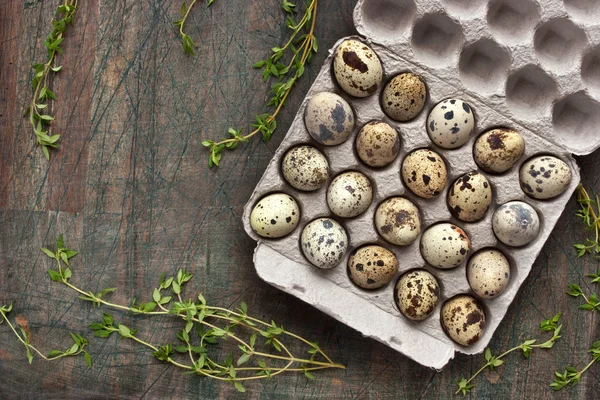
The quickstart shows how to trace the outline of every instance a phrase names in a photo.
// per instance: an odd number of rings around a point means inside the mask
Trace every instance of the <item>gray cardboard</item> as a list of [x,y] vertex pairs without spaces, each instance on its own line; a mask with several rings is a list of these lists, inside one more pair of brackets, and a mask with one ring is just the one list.
[[[266,282],[303,300],[340,321],[408,356],[423,365],[440,369],[458,352],[476,355],[484,350],[501,321],[579,182],[579,169],[570,153],[587,154],[600,146],[600,135],[594,134],[600,114],[600,83],[591,78],[600,77],[600,18],[593,19],[588,15],[600,12],[591,0],[587,12],[573,10],[580,2],[557,1],[510,0],[490,1],[361,0],[357,4],[354,17],[357,28],[364,38],[355,37],[369,44],[383,62],[386,81],[400,72],[411,71],[424,77],[429,93],[424,110],[416,119],[407,123],[398,123],[385,116],[379,105],[380,91],[368,98],[358,99],[345,94],[336,84],[331,73],[331,56],[327,59],[280,146],[246,205],[243,220],[247,233],[258,242],[254,257],[257,273]],[[485,332],[480,341],[470,347],[457,346],[441,329],[439,312],[444,301],[460,293],[470,293],[464,264],[452,270],[440,270],[427,266],[420,253],[418,241],[407,247],[392,246],[378,237],[373,221],[375,209],[385,198],[403,194],[420,207],[423,231],[435,222],[450,221],[463,228],[470,236],[474,252],[485,247],[497,247],[508,257],[511,264],[511,282],[503,294],[492,300],[483,300],[487,321]],[[525,153],[517,165],[502,175],[485,174],[494,188],[494,201],[486,217],[477,223],[466,223],[453,219],[445,203],[447,189],[435,199],[420,199],[403,186],[400,176],[400,164],[408,152],[421,147],[431,147],[447,161],[449,184],[464,173],[478,169],[472,157],[473,142],[481,132],[496,126],[510,127],[522,133],[526,143]],[[304,226],[317,217],[330,216],[325,197],[327,185],[314,193],[296,191],[283,180],[279,169],[281,157],[291,146],[306,142],[320,149],[329,159],[332,177],[345,170],[357,170],[366,174],[375,185],[373,202],[365,213],[353,219],[336,218],[348,231],[350,247],[342,264],[330,270],[321,270],[311,265],[303,256],[299,246],[299,237]],[[396,308],[393,298],[394,280],[380,290],[366,291],[352,285],[346,271],[347,258],[355,248],[368,243],[378,243],[394,251],[400,264],[398,276],[407,270],[425,267],[437,277],[442,288],[442,298],[434,314],[424,322],[416,323],[405,319]],[[312,140],[304,127],[303,111],[310,96],[323,91],[337,92],[352,105],[356,116],[356,132],[349,140],[339,146],[323,147]],[[427,114],[435,104],[449,96],[468,101],[476,113],[476,132],[467,144],[456,150],[443,150],[432,145],[425,129]],[[556,199],[540,201],[527,197],[519,187],[518,171],[521,163],[536,154],[552,154],[562,158],[573,170],[573,179],[568,189]],[[261,239],[252,230],[248,219],[253,206],[261,197],[273,192],[284,192],[293,196],[302,208],[300,225],[287,237],[277,240]],[[535,241],[522,248],[511,248],[498,242],[491,229],[492,213],[498,206],[510,200],[522,200],[532,205],[541,217],[541,230]],[[399,130],[402,140],[401,152],[393,164],[383,169],[373,170],[358,162],[353,149],[355,134],[366,122],[380,118]],[[578,28],[584,33],[584,44],[563,63],[551,57],[561,38],[577,44]]]

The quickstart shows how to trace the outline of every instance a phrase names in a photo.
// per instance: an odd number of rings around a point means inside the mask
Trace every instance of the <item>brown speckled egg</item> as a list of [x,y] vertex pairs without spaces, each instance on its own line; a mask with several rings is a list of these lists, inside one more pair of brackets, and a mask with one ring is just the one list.
[[503,292],[507,286],[510,280],[510,266],[508,261],[504,255],[499,251],[494,249],[485,249],[476,253],[469,261],[467,268],[467,277],[470,287],[478,296],[488,299],[494,298]]
[[454,149],[463,145],[468,141],[475,126],[475,119],[473,111],[469,104],[459,99],[446,99],[436,105],[431,111],[428,117],[426,126],[430,139],[437,145],[445,149]]
[[282,161],[282,172],[285,179],[290,185],[299,190],[308,191],[313,191],[322,187],[326,182],[329,176],[329,165],[327,160],[321,152],[312,146],[302,145],[290,149],[285,155]]
[[524,152],[525,144],[523,137],[517,132],[511,129],[503,128],[498,128],[487,131],[476,140],[474,147],[474,160],[483,170],[493,173],[501,173],[510,169],[520,158]]
[[529,196],[536,199],[551,199],[561,194],[567,189],[571,182],[572,176],[571,170],[567,164],[562,160],[552,156],[539,156],[531,159],[524,163],[520,170],[520,182],[522,190]]
[[325,269],[333,268],[340,264],[345,255],[348,245],[348,238],[345,229],[335,220],[328,218],[319,218],[308,223],[302,231],[300,243],[303,253],[310,263],[320,268]]
[[442,269],[447,269],[454,268],[462,264],[467,257],[471,249],[471,242],[466,232],[459,227],[450,223],[438,223],[428,228],[422,235],[420,245],[422,257],[432,266]]
[[299,223],[300,215],[300,210],[297,203],[293,197],[283,193],[275,193],[267,196],[258,201],[251,212],[250,219],[252,229],[260,236],[268,238],[279,238],[287,235],[293,231]]
[[480,303],[474,297],[467,295],[458,295],[445,302],[441,310],[441,323],[444,330],[451,339],[460,345],[465,346],[470,346],[476,343],[481,337],[485,328],[485,313]]
[[338,83],[346,93],[356,97],[366,97],[375,93],[380,86],[383,76],[383,70],[382,65],[378,57],[372,49],[360,41],[350,39],[343,42],[339,45],[335,52],[333,63],[333,68],[334,74]]
[[371,203],[373,194],[371,183],[365,175],[359,172],[353,171],[349,171],[340,174],[334,178],[329,187],[327,193],[327,202],[330,209],[335,215],[345,218],[349,218],[357,216],[365,211]]
[[424,198],[432,198],[439,195],[443,190],[447,182],[447,172],[445,163],[441,156],[433,151],[428,149],[417,149],[406,156],[402,164],[401,174],[403,181],[409,189],[417,195]]
[[340,96],[334,93],[322,92],[313,96],[309,101],[305,109],[304,118],[306,128],[309,133],[318,143],[329,146],[337,145],[343,143],[351,134],[355,125],[355,120],[351,106]]
[[394,253],[384,247],[376,245],[369,245],[358,248],[348,259],[348,273],[351,280],[358,286],[365,289],[376,289],[386,285],[393,279],[398,270],[398,261]]
[[383,111],[391,118],[397,121],[404,122],[414,119],[420,112],[423,108],[427,97],[427,89],[421,77],[415,74],[409,73],[403,73],[394,77],[383,89],[381,102]]
[[381,121],[373,121],[365,125],[358,134],[356,140],[356,148],[359,158],[367,165],[373,167],[385,167],[394,161],[400,150],[400,138],[397,131],[388,124]]
[[414,203],[407,199],[402,197],[394,197],[386,200],[380,204],[375,213],[375,226],[380,235],[388,242],[396,245],[405,246],[414,242],[419,236],[421,229],[421,223],[418,209]]
[[440,288],[436,278],[426,270],[418,269],[408,271],[402,275],[395,285],[395,301],[397,306],[403,315],[409,319],[415,321],[422,321],[429,317],[433,312],[439,301],[440,295]]
[[483,218],[492,202],[492,191],[491,186],[487,178],[483,175],[477,172],[470,172],[458,178],[450,188],[447,200],[450,211],[454,216],[462,221],[469,222],[474,222]]

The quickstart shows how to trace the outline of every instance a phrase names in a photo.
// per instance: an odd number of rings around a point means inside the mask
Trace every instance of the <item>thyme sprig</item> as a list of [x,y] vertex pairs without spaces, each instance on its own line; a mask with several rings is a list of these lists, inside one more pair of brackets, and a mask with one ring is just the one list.
[[[334,362],[317,344],[286,330],[272,321],[266,322],[248,315],[248,306],[244,303],[234,310],[209,305],[201,293],[194,299],[183,299],[183,288],[192,278],[192,274],[180,269],[176,275],[169,277],[162,275],[149,301],[138,304],[135,300],[129,305],[117,304],[104,299],[116,289],[109,288],[96,293],[82,289],[72,283],[70,259],[78,253],[65,247],[62,237],[58,238],[56,251],[41,249],[45,254],[56,262],[56,266],[48,271],[50,278],[65,285],[79,294],[80,299],[91,303],[95,307],[103,306],[117,310],[146,315],[170,317],[182,320],[184,328],[177,334],[178,342],[162,344],[152,343],[130,327],[116,322],[112,314],[104,313],[102,320],[90,325],[96,337],[107,338],[116,332],[121,338],[134,341],[148,348],[158,360],[171,364],[187,372],[231,383],[241,392],[245,391],[242,382],[250,380],[269,378],[285,372],[302,372],[309,380],[314,378],[312,372],[323,369],[345,367]],[[232,340],[237,346],[236,353],[232,352],[223,360],[217,360],[210,351],[218,341]],[[307,356],[295,355],[284,342],[285,337],[297,340],[307,348]]]
[[[190,12],[198,0],[193,0],[188,7],[184,1],[181,7],[181,19],[173,22],[173,24],[179,27],[179,33],[182,44],[183,49],[185,54],[190,56],[195,55],[195,50],[196,46],[192,38],[184,32],[184,27],[187,20]],[[208,7],[212,5],[215,0],[208,0],[207,5]]]
[[600,218],[597,216],[600,214],[599,210],[600,202],[597,195],[593,200],[581,183],[577,189],[577,202],[579,203],[580,207],[576,214],[578,217],[582,218],[587,229],[593,231],[593,238],[586,238],[585,242],[573,245],[577,251],[578,257],[582,257],[586,254],[593,254],[596,258],[600,258]]
[[548,340],[540,344],[536,344],[538,339],[527,340],[517,346],[512,348],[497,356],[494,356],[489,348],[486,349],[484,355],[486,362],[479,370],[468,379],[464,378],[458,383],[458,389],[454,394],[462,394],[463,396],[467,394],[473,389],[475,385],[470,383],[482,372],[489,367],[490,371],[504,363],[504,357],[513,352],[518,350],[522,351],[525,358],[529,358],[532,351],[534,348],[549,349],[553,347],[555,342],[561,337],[560,332],[563,326],[558,324],[561,314],[561,312],[552,318],[544,321],[540,325],[540,329],[543,331],[552,331],[553,333],[552,337]]
[[[292,89],[305,71],[305,64],[311,60],[313,53],[318,52],[318,41],[314,34],[315,28],[318,0],[312,0],[308,3],[302,16],[297,23],[294,17],[297,12],[297,5],[287,0],[282,0],[282,8],[286,15],[286,26],[291,32],[290,36],[284,45],[280,47],[272,47],[270,57],[257,62],[252,66],[257,69],[262,69],[265,82],[272,77],[277,80],[271,87],[271,99],[266,103],[266,108],[275,107],[272,112],[261,114],[256,117],[255,123],[250,125],[255,129],[246,135],[242,135],[242,130],[230,127],[228,131],[229,137],[217,141],[205,140],[201,143],[209,150],[209,166],[219,166],[224,149],[233,150],[241,143],[246,143],[254,136],[260,133],[264,142],[269,141],[277,127],[276,118],[281,111]],[[285,57],[289,58],[286,62]]]
[[56,100],[56,95],[50,88],[49,78],[52,73],[58,73],[62,67],[56,63],[57,54],[62,54],[62,50],[61,45],[64,40],[64,35],[68,25],[73,23],[78,4],[78,0],[66,0],[57,8],[56,19],[52,21],[53,28],[44,43],[47,50],[47,54],[48,60],[44,63],[37,63],[32,65],[35,74],[32,80],[33,95],[25,114],[29,116],[29,121],[36,137],[36,143],[40,145],[43,153],[48,161],[50,158],[50,149],[59,147],[60,134],[50,134],[50,130],[49,126],[55,118],[47,112],[52,100]]
[[555,370],[555,379],[550,385],[553,389],[557,391],[562,389],[568,386],[572,386],[577,384],[581,379],[582,375],[596,362],[600,362],[600,341],[596,341],[590,348],[588,352],[592,354],[592,358],[590,362],[579,372],[574,366],[568,366],[562,373]]

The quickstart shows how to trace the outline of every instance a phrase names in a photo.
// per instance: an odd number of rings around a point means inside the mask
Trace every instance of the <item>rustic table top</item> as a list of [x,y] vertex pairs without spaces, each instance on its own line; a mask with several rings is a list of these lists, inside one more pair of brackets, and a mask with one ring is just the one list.
[[[191,13],[187,29],[198,45],[196,57],[184,56],[172,21],[178,17],[180,2],[107,0],[83,1],[64,43],[63,69],[51,83],[57,95],[54,131],[63,133],[62,146],[47,163],[22,115],[31,95],[32,64],[46,57],[42,43],[59,0],[2,1],[0,24],[0,304],[15,303],[11,315],[29,332],[32,342],[43,351],[69,346],[69,332],[80,332],[89,338],[94,367],[89,369],[82,358],[70,358],[49,364],[38,358],[29,366],[24,349],[5,323],[0,326],[0,398],[110,399],[161,398],[452,398],[457,381],[475,372],[484,358],[459,355],[441,372],[432,371],[343,325],[306,304],[262,282],[254,272],[252,258],[255,242],[245,234],[241,222],[242,208],[273,155],[330,48],[338,38],[355,33],[351,16],[356,0],[320,1],[317,27],[320,49],[279,118],[277,133],[267,145],[256,139],[225,155],[220,169],[209,169],[201,140],[221,138],[229,126],[248,128],[255,115],[262,113],[269,87],[251,65],[286,38],[279,0],[218,1],[209,9],[202,1]],[[101,318],[101,311],[81,301],[67,288],[51,281],[46,272],[51,263],[38,249],[52,246],[59,233],[64,233],[67,246],[81,251],[73,260],[74,282],[93,291],[116,286],[112,301],[124,303],[133,298],[149,299],[161,272],[172,273],[183,267],[194,274],[189,291],[201,291],[212,304],[229,307],[245,300],[252,314],[283,324],[285,328],[316,341],[348,369],[320,372],[314,381],[292,374],[246,384],[246,394],[240,394],[230,385],[182,372],[155,359],[146,349],[126,340],[94,338],[87,325]],[[482,374],[472,395],[479,398],[596,399],[600,390],[600,366],[593,367],[575,388],[555,393],[548,388],[555,370],[571,364],[581,367],[590,359],[586,349],[600,334],[597,314],[577,310],[578,301],[565,295],[566,284],[574,282],[594,291],[585,275],[599,268],[592,258],[578,260],[571,245],[586,236],[572,200],[490,344],[495,353],[539,335],[539,322],[562,310],[565,334],[551,351],[536,351],[529,360],[513,353],[497,371]],[[114,315],[157,343],[173,340],[179,324],[167,319]],[[594,155],[579,158],[584,182],[591,191],[599,192],[600,160]]]

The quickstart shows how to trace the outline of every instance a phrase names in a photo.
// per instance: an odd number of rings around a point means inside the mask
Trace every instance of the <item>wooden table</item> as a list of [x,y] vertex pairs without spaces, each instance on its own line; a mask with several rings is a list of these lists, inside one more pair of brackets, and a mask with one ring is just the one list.
[[[179,2],[152,0],[82,0],[74,28],[68,31],[61,60],[63,71],[51,82],[57,94],[54,131],[63,133],[61,148],[48,163],[42,156],[23,113],[30,96],[31,64],[44,58],[43,42],[58,0],[2,1],[0,22],[0,303],[15,302],[12,316],[28,329],[34,344],[45,351],[70,345],[69,331],[80,332],[89,338],[95,367],[87,368],[82,357],[47,363],[38,358],[29,366],[22,346],[4,323],[0,327],[0,399],[218,398],[451,398],[457,381],[480,367],[483,357],[458,355],[441,373],[427,369],[261,281],[254,272],[251,255],[256,244],[244,233],[241,222],[242,208],[275,151],[330,48],[338,38],[355,33],[351,18],[355,0],[320,1],[317,33],[321,49],[290,98],[278,122],[277,133],[267,145],[257,139],[224,156],[221,168],[210,170],[201,140],[223,137],[230,126],[248,129],[256,114],[262,113],[269,87],[251,66],[286,37],[279,0],[217,0],[210,9],[199,3],[192,12],[187,29],[198,45],[196,57],[184,56],[172,21],[178,17]],[[66,287],[52,282],[45,271],[52,265],[38,248],[52,245],[59,233],[64,233],[67,245],[81,252],[73,261],[74,282],[93,291],[117,286],[112,301],[124,303],[135,297],[148,300],[160,273],[185,268],[194,273],[190,292],[201,291],[213,305],[232,306],[245,299],[253,315],[277,321],[287,329],[319,342],[336,360],[347,365],[347,369],[318,373],[315,382],[294,374],[246,384],[247,395],[238,394],[232,386],[186,374],[153,358],[145,349],[127,340],[93,338],[87,326],[101,317],[101,312],[78,300]],[[597,314],[577,310],[578,301],[565,295],[566,284],[590,282],[583,275],[599,268],[591,258],[578,260],[571,244],[586,237],[573,200],[568,207],[490,345],[497,352],[539,335],[538,322],[562,310],[565,334],[552,351],[535,351],[528,361],[518,354],[509,355],[504,366],[482,375],[472,396],[485,399],[523,398],[597,399],[600,392],[600,364],[591,369],[577,387],[555,394],[548,388],[555,370],[571,364],[581,367],[590,359],[586,349],[600,336]],[[157,343],[173,340],[179,324],[169,319],[152,319],[116,313],[117,317]],[[580,158],[584,182],[591,191],[600,192],[598,158],[593,155]]]

